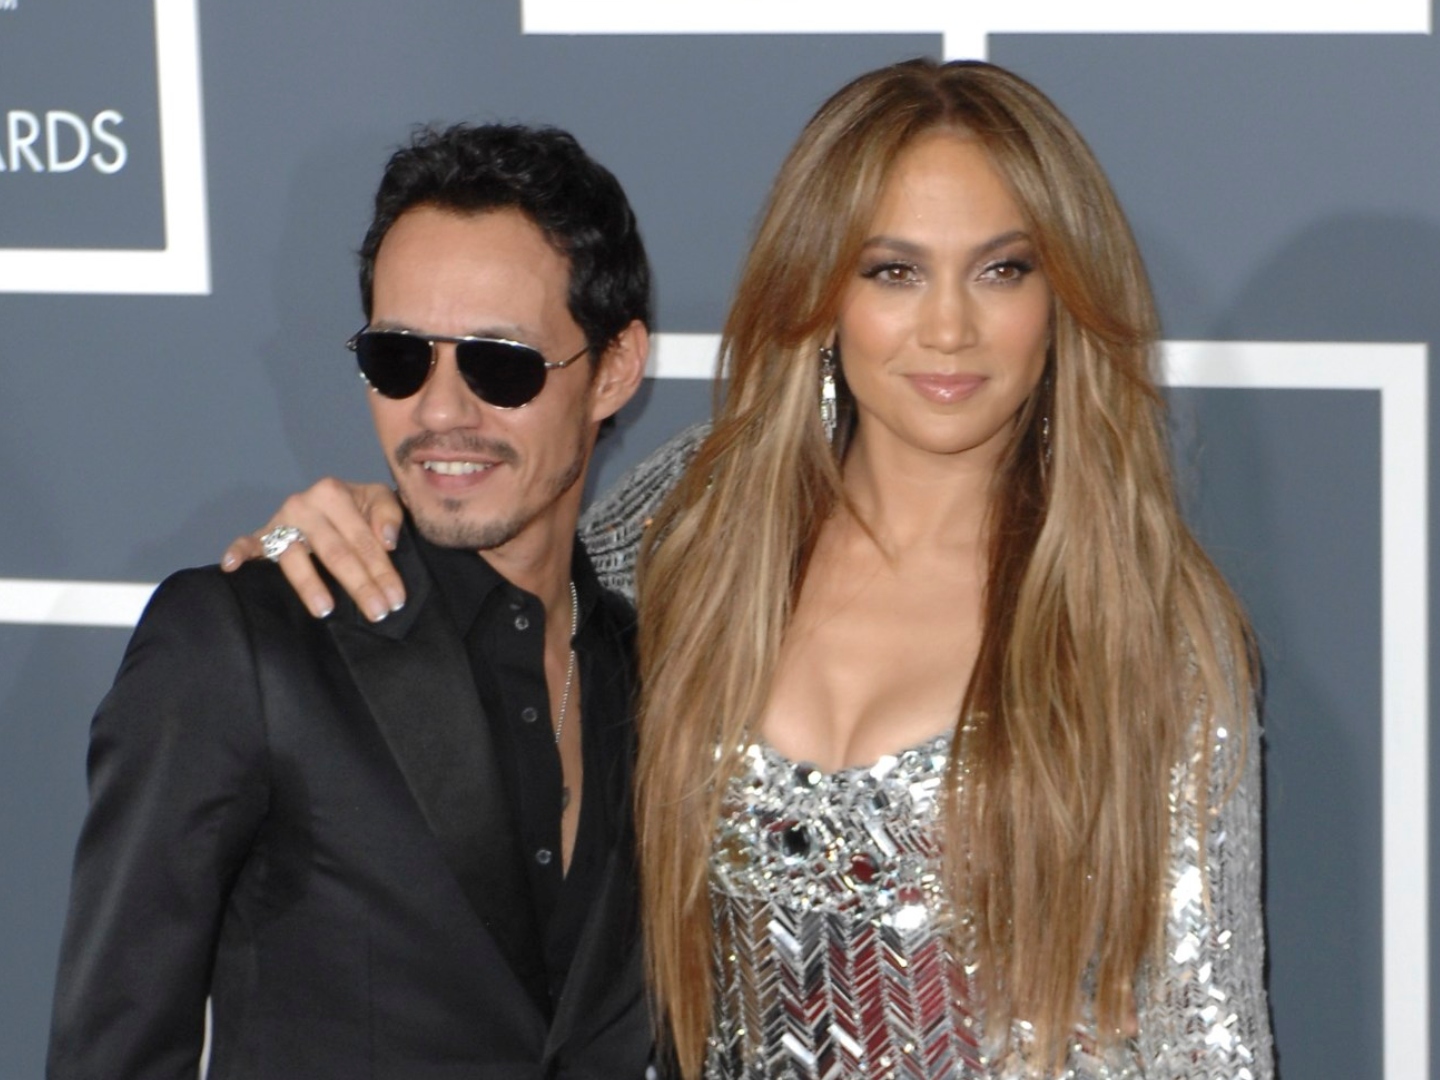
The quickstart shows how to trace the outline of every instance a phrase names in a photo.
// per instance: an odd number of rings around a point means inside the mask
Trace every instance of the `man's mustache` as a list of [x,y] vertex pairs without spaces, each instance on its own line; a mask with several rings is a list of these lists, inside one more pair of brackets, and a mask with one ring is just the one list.
[[519,461],[519,454],[512,445],[502,440],[461,433],[443,434],[428,432],[410,436],[403,440],[395,449],[395,459],[398,465],[406,465],[415,454],[420,452],[468,454],[496,461],[503,464],[514,465]]

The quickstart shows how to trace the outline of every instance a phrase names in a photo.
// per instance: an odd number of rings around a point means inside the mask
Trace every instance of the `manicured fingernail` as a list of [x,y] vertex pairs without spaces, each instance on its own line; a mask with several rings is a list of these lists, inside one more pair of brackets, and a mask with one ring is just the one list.
[[222,558],[221,563],[221,567],[226,570],[233,570],[239,561],[237,556],[232,553],[227,552]]
[[310,609],[314,617],[322,619],[330,616],[333,612],[333,605],[327,601],[316,598],[311,600],[310,605]]
[[382,535],[385,543],[388,548],[393,549],[398,541],[398,528],[394,525],[388,524],[382,527]]
[[368,603],[365,608],[366,614],[370,621],[375,622],[381,622],[391,613],[382,601],[376,600]]
[[389,603],[391,612],[397,612],[404,608],[405,600],[405,595],[402,589],[395,587],[391,587],[384,590],[386,598]]

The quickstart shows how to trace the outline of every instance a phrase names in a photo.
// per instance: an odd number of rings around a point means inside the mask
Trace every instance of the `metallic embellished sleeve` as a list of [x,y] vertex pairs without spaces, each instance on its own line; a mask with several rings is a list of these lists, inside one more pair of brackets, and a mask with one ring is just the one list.
[[[1143,996],[1140,1014],[1141,1046],[1147,1076],[1172,1080],[1272,1080],[1274,1073],[1272,1038],[1264,979],[1264,928],[1261,903],[1261,750],[1259,729],[1252,716],[1248,733],[1217,728],[1208,777],[1197,749],[1185,767],[1178,770],[1171,794],[1174,829],[1174,848],[1165,960]],[[1218,805],[1205,833],[1206,859],[1198,859],[1201,833],[1199,815]]]
[[684,429],[636,466],[613,487],[598,497],[581,518],[579,532],[593,563],[601,584],[633,600],[635,595],[635,568],[640,542],[646,527],[693,457],[709,431],[709,424],[703,423]]

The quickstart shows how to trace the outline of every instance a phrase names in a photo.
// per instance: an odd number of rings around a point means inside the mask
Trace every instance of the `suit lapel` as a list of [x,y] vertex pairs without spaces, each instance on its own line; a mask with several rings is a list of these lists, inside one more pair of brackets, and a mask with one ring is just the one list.
[[548,1001],[546,978],[535,944],[539,939],[529,895],[528,878],[489,729],[463,645],[408,534],[394,554],[409,596],[405,608],[378,624],[370,624],[351,606],[337,612],[328,623],[335,641],[447,863],[475,911],[532,995]]

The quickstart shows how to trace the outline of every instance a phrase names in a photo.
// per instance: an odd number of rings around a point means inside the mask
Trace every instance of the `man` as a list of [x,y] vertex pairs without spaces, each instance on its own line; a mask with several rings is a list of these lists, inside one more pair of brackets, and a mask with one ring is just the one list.
[[[89,766],[91,804],[79,844],[56,996],[49,1062],[51,1077],[195,1077],[202,1050],[207,995],[213,1004],[210,1077],[621,1077],[642,1075],[651,1044],[641,982],[628,808],[631,610],[600,587],[574,535],[584,476],[599,428],[638,388],[648,348],[649,273],[635,221],[618,183],[564,132],[463,126],[423,134],[389,161],[360,257],[366,328],[350,342],[367,380],[374,424],[408,514],[394,553],[409,601],[380,623],[344,602],[325,622],[312,620],[273,566],[260,563],[225,577],[213,568],[178,573],[158,589],[93,724]],[[283,526],[268,536],[272,556],[299,537]]]

